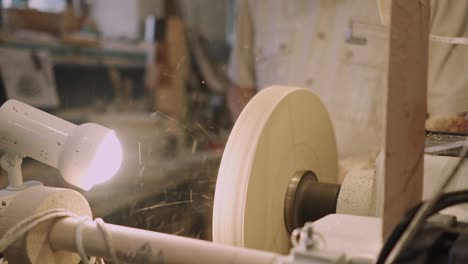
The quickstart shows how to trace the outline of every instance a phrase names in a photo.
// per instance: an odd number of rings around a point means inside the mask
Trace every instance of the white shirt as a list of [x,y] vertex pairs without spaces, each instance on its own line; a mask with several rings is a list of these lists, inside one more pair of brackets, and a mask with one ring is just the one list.
[[[430,50],[428,90],[428,113],[431,115],[452,115],[468,111],[468,74],[466,74],[468,67],[468,46],[464,45],[457,45],[435,42],[430,42]],[[461,37],[468,38],[468,0],[449,1],[443,0],[433,0],[431,3],[431,34],[446,37]]]
[[298,86],[311,89],[320,96],[330,113],[334,127],[341,159],[353,155],[375,155],[380,151],[383,135],[387,59],[388,55],[388,47],[387,29],[380,22],[377,6],[375,0],[255,0],[241,0],[237,25],[237,34],[232,51],[229,72],[231,80],[242,87],[255,87],[262,89],[274,84]]
[[[322,100],[330,113],[335,130],[340,157],[374,155],[379,152],[383,144],[384,134],[388,53],[388,29],[381,24],[376,0],[241,0],[237,25],[237,34],[231,55],[229,74],[232,81],[242,87],[256,87],[262,89],[274,84],[290,85],[312,89]],[[453,115],[468,111],[468,76],[465,72],[468,65],[468,46],[431,42],[430,49],[428,91],[428,114],[433,115]],[[455,1],[433,0],[431,4],[432,15],[431,33],[439,36],[456,37],[468,37],[468,0]]]

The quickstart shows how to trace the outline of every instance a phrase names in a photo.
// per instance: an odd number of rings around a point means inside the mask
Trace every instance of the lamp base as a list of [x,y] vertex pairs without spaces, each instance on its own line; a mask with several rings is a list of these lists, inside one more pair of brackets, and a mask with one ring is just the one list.
[[[51,209],[64,209],[76,214],[84,216],[92,216],[91,210],[87,201],[81,194],[73,190],[43,186],[41,182],[25,182],[25,189],[17,190],[0,190],[0,238],[13,226],[26,218]],[[13,243],[8,249],[3,252],[4,256],[9,263],[31,264],[42,263],[78,263],[80,259],[78,255],[67,251],[56,250],[52,248],[48,241],[48,233],[51,227],[55,224],[56,220],[51,220],[40,224],[33,228],[20,239]]]

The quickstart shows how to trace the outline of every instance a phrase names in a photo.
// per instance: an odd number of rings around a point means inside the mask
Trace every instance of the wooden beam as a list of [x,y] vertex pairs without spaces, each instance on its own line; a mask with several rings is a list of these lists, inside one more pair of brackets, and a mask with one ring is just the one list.
[[421,201],[422,197],[423,176],[424,126],[426,115],[427,76],[430,6],[430,0],[393,0],[391,8],[390,51],[387,106],[387,118],[385,152],[385,189],[383,223],[383,235],[385,239],[388,235],[399,222],[408,209]]

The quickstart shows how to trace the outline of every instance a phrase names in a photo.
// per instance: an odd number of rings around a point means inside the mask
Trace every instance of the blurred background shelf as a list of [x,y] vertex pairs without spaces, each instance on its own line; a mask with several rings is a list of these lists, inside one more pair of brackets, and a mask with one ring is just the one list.
[[[86,192],[79,190],[87,199],[95,217],[103,217],[107,222],[202,239],[211,239],[211,223],[213,196],[219,164],[231,124],[225,104],[224,93],[228,84],[225,74],[232,37],[234,0],[195,0],[185,1],[163,0],[100,0],[96,1],[74,0],[0,0],[0,60],[0,102],[12,99],[12,92],[32,91],[17,100],[36,99],[46,88],[53,91],[55,103],[44,106],[30,104],[76,124],[94,122],[115,130],[124,150],[124,163],[119,173],[109,182]],[[54,169],[27,158],[23,164],[24,180],[41,180],[48,186],[71,188]],[[0,175],[0,185],[4,186],[6,178],[3,171]],[[47,80],[43,86],[36,80]]]
[[[94,67],[105,67],[128,68],[144,69],[146,64],[146,52],[145,48],[137,45],[132,46],[127,45],[123,48],[114,47],[110,43],[107,48],[105,43],[102,47],[83,47],[68,45],[61,43],[44,43],[29,41],[10,39],[3,37],[0,43],[0,48],[7,48],[32,51],[40,51],[45,50],[50,52],[54,65],[64,65]],[[121,44],[120,47],[125,46]]]

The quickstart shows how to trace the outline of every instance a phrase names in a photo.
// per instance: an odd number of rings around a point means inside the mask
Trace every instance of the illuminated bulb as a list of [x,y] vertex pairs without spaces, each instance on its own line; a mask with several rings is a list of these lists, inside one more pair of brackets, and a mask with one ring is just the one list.
[[64,179],[71,184],[83,189],[88,190],[96,184],[102,183],[108,180],[114,176],[120,168],[123,158],[121,145],[115,134],[115,132],[96,124],[88,123],[76,127],[67,137],[61,156],[58,167]]
[[18,101],[14,100],[9,100],[0,107],[0,150],[24,157],[29,157],[58,169],[65,180],[69,183],[85,190],[89,190],[93,185],[105,182],[114,176],[120,168],[122,161],[122,147],[114,131],[97,124],[87,123],[78,126]]
[[98,148],[95,156],[84,177],[84,184],[83,189],[87,190],[91,188],[93,185],[102,183],[107,181],[115,175],[120,168],[122,161],[122,150],[121,145],[114,132],[110,131],[104,138],[102,142]]

